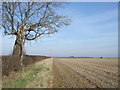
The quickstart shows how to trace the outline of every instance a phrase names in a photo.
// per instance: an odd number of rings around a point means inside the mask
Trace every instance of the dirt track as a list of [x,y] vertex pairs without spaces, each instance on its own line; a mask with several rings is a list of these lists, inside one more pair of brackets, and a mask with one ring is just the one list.
[[117,88],[118,86],[118,60],[114,58],[115,59],[109,58],[54,58],[53,62],[54,76],[55,77],[54,82],[54,87],[58,87],[77,88]]

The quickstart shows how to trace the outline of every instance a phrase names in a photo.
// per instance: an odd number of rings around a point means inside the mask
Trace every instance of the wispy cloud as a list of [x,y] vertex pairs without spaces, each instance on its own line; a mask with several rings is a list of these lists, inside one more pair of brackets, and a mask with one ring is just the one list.
[[110,10],[106,12],[101,13],[90,16],[88,15],[84,17],[79,18],[82,20],[80,21],[84,21],[83,22],[88,24],[92,25],[90,24],[104,23],[107,21],[112,20],[110,19],[115,19],[116,18],[117,20],[118,14],[118,10],[114,9],[115,10]]
[[109,10],[109,11],[98,14],[93,15],[89,16],[89,15],[83,17],[79,16],[75,15],[77,16],[73,16],[73,23],[70,24],[72,25],[68,27],[69,32],[72,32],[69,34],[73,35],[71,34],[78,34],[84,37],[85,36],[92,36],[90,35],[94,36],[105,35],[106,33],[106,37],[112,35],[113,35],[113,36],[117,34],[118,25],[117,22],[118,24],[117,20],[118,16],[117,11],[116,9],[112,10]]
[[95,26],[98,25],[100,26],[107,23],[107,24],[110,23],[114,23],[109,20],[111,20],[116,21],[118,17],[118,14],[116,9],[114,10],[109,10],[109,11],[98,14],[97,14],[90,16],[89,15],[81,17],[76,15],[76,16],[73,17],[73,22],[71,26],[72,27],[73,26],[77,26],[78,27],[79,25],[79,29],[81,27],[87,27],[92,26],[93,28],[95,24]]

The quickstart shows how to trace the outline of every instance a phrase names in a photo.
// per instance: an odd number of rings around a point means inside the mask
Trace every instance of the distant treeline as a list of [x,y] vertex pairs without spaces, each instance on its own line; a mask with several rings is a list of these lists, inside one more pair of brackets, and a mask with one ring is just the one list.
[[120,58],[120,57],[79,57],[73,56],[75,57],[71,56],[67,56],[69,57],[55,57],[58,58]]
[[59,58],[104,58],[102,57],[80,57],[71,56],[67,57],[56,57]]
[[102,57],[56,57],[59,58],[104,58]]

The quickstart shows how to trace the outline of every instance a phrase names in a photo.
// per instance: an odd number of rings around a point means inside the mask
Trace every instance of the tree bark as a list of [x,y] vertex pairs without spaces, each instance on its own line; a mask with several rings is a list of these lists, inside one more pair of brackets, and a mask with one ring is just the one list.
[[20,36],[17,35],[16,38],[15,43],[13,49],[13,55],[21,55],[22,54],[21,51],[22,53],[21,49],[22,51],[21,47],[22,49],[21,45],[22,47],[21,42],[23,41],[20,40]]
[[16,35],[16,38],[15,43],[13,49],[13,55],[19,55],[20,56],[20,60],[21,66],[23,66],[23,62],[24,50],[24,42],[25,42],[23,38],[18,35]]

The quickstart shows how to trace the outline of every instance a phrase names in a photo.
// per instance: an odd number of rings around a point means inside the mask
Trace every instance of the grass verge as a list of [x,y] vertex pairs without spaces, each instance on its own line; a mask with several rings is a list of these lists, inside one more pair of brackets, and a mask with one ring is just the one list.
[[[27,88],[25,87],[30,88],[28,87],[32,86],[38,87],[36,86],[35,85],[36,82],[37,84],[37,81],[42,84],[44,80],[44,74],[42,73],[46,73],[46,75],[51,71],[49,67],[47,67],[45,63],[39,62],[35,63],[37,64],[32,64],[27,66],[24,70],[25,71],[20,71],[16,73],[14,71],[14,74],[8,77],[4,77],[3,80],[2,84],[2,88]],[[33,84],[33,81],[34,83],[35,81],[34,85]],[[39,85],[42,86],[44,85]],[[31,84],[32,82],[32,85]]]

